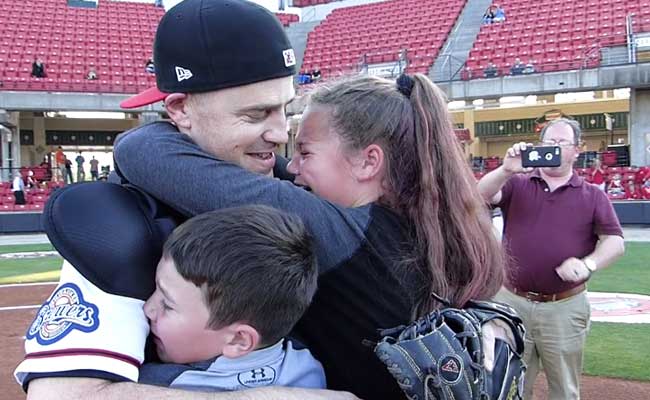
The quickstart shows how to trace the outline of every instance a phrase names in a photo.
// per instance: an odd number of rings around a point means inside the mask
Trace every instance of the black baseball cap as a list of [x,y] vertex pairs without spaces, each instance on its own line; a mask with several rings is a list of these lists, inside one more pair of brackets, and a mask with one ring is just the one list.
[[134,108],[162,101],[169,93],[189,93],[213,91],[288,76],[295,74],[296,59],[290,42],[279,20],[266,8],[246,0],[184,0],[169,10],[162,18],[156,32],[153,53],[157,85],[120,103],[121,108]]

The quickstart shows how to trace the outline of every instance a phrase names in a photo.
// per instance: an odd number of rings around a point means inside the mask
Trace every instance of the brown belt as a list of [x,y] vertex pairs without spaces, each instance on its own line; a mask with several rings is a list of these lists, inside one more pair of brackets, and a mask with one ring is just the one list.
[[566,291],[554,294],[545,294],[533,292],[528,292],[517,289],[512,287],[507,287],[511,292],[519,296],[527,299],[531,301],[540,302],[550,302],[562,300],[573,296],[578,294],[582,292],[586,289],[586,285],[584,283]]

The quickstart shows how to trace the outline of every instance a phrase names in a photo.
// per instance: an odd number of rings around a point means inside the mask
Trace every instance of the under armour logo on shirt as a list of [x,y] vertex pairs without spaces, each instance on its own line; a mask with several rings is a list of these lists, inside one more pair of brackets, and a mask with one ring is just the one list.
[[286,67],[288,67],[292,66],[296,64],[296,60],[295,55],[293,49],[288,49],[283,51],[284,62]]
[[192,72],[188,69],[183,68],[176,65],[175,70],[177,77],[178,82],[180,82],[184,80],[189,79],[193,76]]

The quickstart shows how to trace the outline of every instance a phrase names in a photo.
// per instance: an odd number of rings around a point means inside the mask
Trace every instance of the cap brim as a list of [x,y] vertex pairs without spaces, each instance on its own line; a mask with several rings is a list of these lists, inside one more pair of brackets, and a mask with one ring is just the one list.
[[147,105],[161,101],[165,99],[168,95],[168,93],[161,92],[157,87],[153,87],[142,92],[125,100],[120,103],[120,107],[126,109],[130,109],[139,107]]

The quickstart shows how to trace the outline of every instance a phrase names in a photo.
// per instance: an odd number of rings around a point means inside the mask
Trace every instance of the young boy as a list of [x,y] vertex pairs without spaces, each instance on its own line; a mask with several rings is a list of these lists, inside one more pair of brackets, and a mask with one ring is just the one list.
[[159,358],[164,363],[148,363],[141,366],[139,383],[199,390],[238,390],[253,387],[272,385],[325,388],[325,378],[321,364],[306,350],[297,350],[291,341],[283,339],[302,315],[312,300],[317,284],[317,267],[310,236],[298,218],[268,207],[252,206],[220,210],[196,216],[175,229],[164,245],[163,254],[156,271],[156,290],[144,305]]

